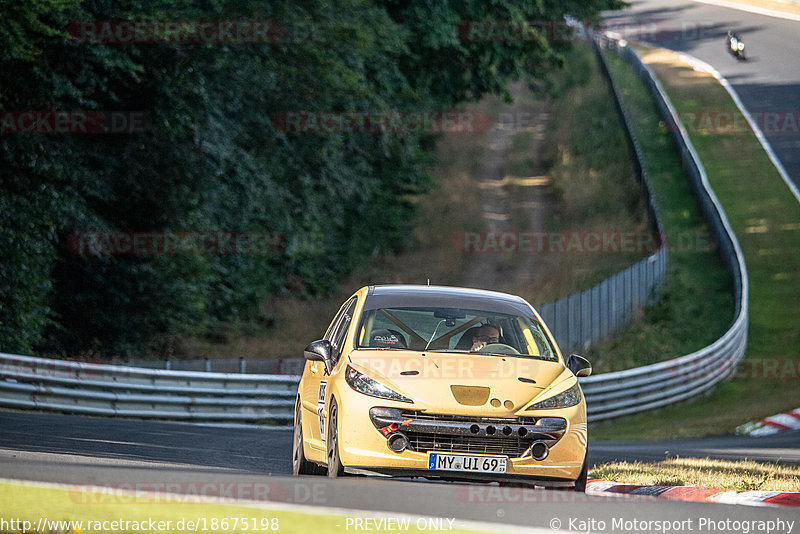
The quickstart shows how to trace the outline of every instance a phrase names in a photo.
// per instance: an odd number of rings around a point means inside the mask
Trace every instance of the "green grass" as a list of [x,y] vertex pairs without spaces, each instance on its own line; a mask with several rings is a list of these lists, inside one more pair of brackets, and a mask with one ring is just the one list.
[[[710,183],[723,206],[744,253],[750,281],[750,333],[748,356],[787,356],[800,357],[800,203],[795,199],[753,134],[749,131],[716,134],[692,129],[689,135],[705,167]],[[738,110],[725,89],[709,76],[696,83],[680,83],[675,78],[678,70],[670,65],[654,64],[657,74],[664,79],[665,87],[678,111],[698,113],[708,110],[734,113]]]
[[[589,47],[579,46],[570,54],[566,72],[561,76],[567,80],[554,99],[547,146],[548,174],[552,179],[559,195],[558,215],[553,222],[554,229],[572,230],[577,227],[593,230],[605,230],[622,228],[646,231],[649,226],[641,188],[638,183],[633,162],[633,154],[629,151],[622,121],[614,105],[611,91]],[[626,260],[641,259],[630,255]]]
[[[315,511],[312,507],[289,506],[267,502],[254,505],[221,504],[207,496],[193,497],[189,495],[146,494],[120,490],[88,491],[78,485],[68,489],[57,487],[40,487],[27,484],[7,481],[0,483],[0,518],[7,521],[14,519],[31,522],[32,526],[26,532],[36,533],[40,520],[81,522],[81,529],[75,523],[71,527],[59,528],[51,523],[49,528],[43,528],[41,532],[73,532],[77,534],[92,532],[224,532],[228,533],[249,532],[314,533],[321,534],[346,532],[349,518],[351,530],[355,530],[355,520],[370,517],[377,519],[400,518],[399,514],[383,513],[366,513],[359,511],[335,513]],[[461,521],[456,521],[450,533],[477,532]],[[415,516],[405,516],[409,521],[406,532],[424,532],[428,530],[417,527]],[[200,527],[196,530],[186,523],[190,521]],[[443,518],[441,525],[448,526],[447,518]],[[23,528],[10,528],[9,531],[23,531]]]
[[632,71],[618,59],[609,55],[607,60],[632,120],[636,136],[641,145],[669,248],[666,280],[661,294],[655,303],[646,309],[643,316],[622,329],[610,342],[595,345],[586,354],[597,372],[615,371],[653,363],[690,353],[714,342],[727,330],[733,320],[734,308],[732,279],[724,267],[715,248],[696,199],[689,187],[677,150],[648,91]]
[[[739,378],[721,384],[706,398],[651,413],[592,425],[592,439],[652,439],[732,433],[737,425],[800,406],[800,384],[796,371],[800,355],[800,207],[750,131],[721,133],[695,130],[689,134],[709,177],[710,182],[724,209],[743,250],[750,284],[750,324],[745,364]],[[735,106],[726,91],[713,77],[693,71],[691,67],[676,62],[674,56],[653,50],[649,61],[679,113],[712,110],[734,110]],[[796,372],[756,373],[747,370],[770,368],[773,363],[781,370],[788,368]],[[618,65],[614,74],[626,71]]]
[[741,491],[782,491],[793,492],[800,491],[800,466],[775,463],[761,463],[745,460],[737,461],[691,458],[676,458],[653,463],[633,462],[617,462],[601,465],[593,469],[590,476],[594,478],[628,484],[667,486],[694,486]]

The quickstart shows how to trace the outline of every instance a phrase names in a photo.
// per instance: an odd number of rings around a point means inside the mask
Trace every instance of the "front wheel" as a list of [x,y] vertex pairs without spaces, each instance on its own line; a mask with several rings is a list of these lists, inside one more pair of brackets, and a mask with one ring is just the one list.
[[331,397],[330,410],[327,433],[327,458],[328,462],[327,471],[328,477],[338,477],[344,475],[344,468],[341,462],[338,443],[338,407],[333,397]]
[[293,441],[292,467],[293,475],[318,475],[322,473],[322,468],[316,464],[307,460],[304,454],[301,414],[300,400],[298,396],[295,407]]
[[585,460],[581,471],[578,477],[575,482],[574,491],[579,492],[585,493],[587,485],[588,477],[588,450],[587,455]]

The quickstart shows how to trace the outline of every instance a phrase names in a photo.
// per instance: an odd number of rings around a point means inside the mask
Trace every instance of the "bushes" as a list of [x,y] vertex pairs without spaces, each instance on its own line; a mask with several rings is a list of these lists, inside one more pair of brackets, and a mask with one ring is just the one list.
[[[0,81],[0,111],[39,110],[114,110],[143,112],[149,120],[142,133],[0,135],[0,237],[2,297],[0,304],[0,350],[65,354],[93,351],[108,355],[137,352],[157,334],[197,331],[219,321],[256,318],[259,302],[269,294],[290,290],[313,295],[330,290],[339,276],[377,251],[394,251],[404,246],[413,214],[412,196],[423,193],[430,183],[425,171],[430,144],[426,134],[374,133],[319,135],[286,133],[272,119],[283,111],[440,110],[502,88],[525,69],[541,75],[558,63],[560,43],[553,47],[545,41],[474,43],[458,41],[457,26],[461,20],[559,19],[569,9],[583,17],[614,5],[612,0],[562,4],[540,13],[537,1],[491,5],[478,0],[431,11],[388,0],[343,0],[333,8],[321,1],[232,2],[214,0],[191,6],[179,1],[41,0],[22,4],[1,0],[5,22],[0,31],[0,56],[5,74]],[[95,20],[272,20],[288,28],[306,28],[281,42],[266,44],[90,44],[71,41],[66,32],[70,23]],[[282,236],[284,248],[272,254],[210,255],[77,255],[66,246],[74,232],[198,232],[266,232]]]

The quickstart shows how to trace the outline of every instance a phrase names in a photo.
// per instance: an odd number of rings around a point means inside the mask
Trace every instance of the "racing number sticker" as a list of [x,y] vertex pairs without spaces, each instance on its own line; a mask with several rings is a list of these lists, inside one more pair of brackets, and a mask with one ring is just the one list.
[[326,381],[321,381],[319,387],[317,409],[317,413],[319,421],[319,426],[321,438],[324,443],[326,441],[325,422],[324,411],[325,405]]

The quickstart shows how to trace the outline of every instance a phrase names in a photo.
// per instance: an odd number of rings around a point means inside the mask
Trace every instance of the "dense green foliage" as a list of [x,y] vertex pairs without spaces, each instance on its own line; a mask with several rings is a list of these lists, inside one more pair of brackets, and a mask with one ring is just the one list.
[[[272,118],[289,110],[445,110],[488,92],[503,92],[506,82],[528,72],[542,79],[559,61],[568,42],[557,40],[459,39],[458,26],[465,21],[562,20],[566,13],[585,20],[620,4],[618,0],[565,1],[541,0],[487,2],[480,0],[427,3],[395,0],[285,1],[75,0],[0,0],[0,61],[0,111],[41,110],[118,110],[144,112],[149,120],[144,131],[130,134],[0,134],[0,284],[0,351],[74,354],[91,350],[111,355],[138,350],[157,334],[196,331],[217,321],[258,320],[258,304],[269,294],[290,290],[311,295],[330,290],[338,275],[377,252],[390,252],[403,246],[413,214],[413,196],[425,191],[432,136],[422,133],[293,134],[276,127]],[[78,21],[198,21],[275,20],[288,32],[274,43],[194,43],[95,44],[70,40],[68,26]],[[284,246],[273,254],[79,255],[66,245],[74,232],[267,232],[281,235]]]

